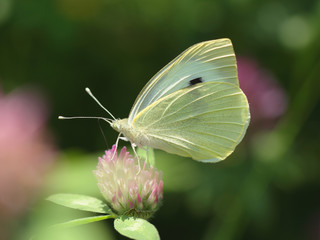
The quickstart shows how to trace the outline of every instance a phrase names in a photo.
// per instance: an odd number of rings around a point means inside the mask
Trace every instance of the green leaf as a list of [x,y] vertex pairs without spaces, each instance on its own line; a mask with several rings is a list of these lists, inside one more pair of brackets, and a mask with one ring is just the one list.
[[62,223],[56,224],[49,227],[49,230],[55,230],[68,228],[80,225],[82,225],[86,224],[103,220],[111,218],[114,218],[114,216],[110,215],[103,215],[99,216],[89,217],[76,219]]
[[152,148],[148,147],[147,146],[147,150],[146,150],[142,148],[137,148],[137,152],[138,156],[144,159],[152,166],[155,166],[155,157],[154,150]]
[[126,217],[122,217],[116,218],[114,222],[114,228],[121,234],[132,239],[139,240],[160,240],[160,237],[158,232],[154,225],[143,219],[139,218],[130,217]]
[[41,237],[43,234],[47,234],[57,230],[61,230],[73,227],[90,223],[104,220],[106,219],[115,218],[115,216],[111,215],[103,215],[99,216],[89,217],[76,219],[62,223],[57,224],[53,225],[46,229],[29,238],[29,240],[44,239]]
[[48,200],[59,205],[60,205],[71,208],[87,211],[99,213],[111,213],[111,211],[109,207],[102,201],[96,198],[89,196],[82,195],[76,194],[55,194],[50,196],[46,199]]

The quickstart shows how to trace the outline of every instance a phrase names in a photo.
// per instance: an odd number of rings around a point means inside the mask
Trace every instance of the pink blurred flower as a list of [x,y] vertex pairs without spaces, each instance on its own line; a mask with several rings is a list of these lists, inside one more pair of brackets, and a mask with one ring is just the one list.
[[143,166],[140,170],[137,159],[131,156],[124,146],[118,156],[116,145],[114,145],[111,150],[106,151],[104,156],[100,158],[97,166],[97,170],[94,173],[98,181],[98,186],[100,190],[113,212],[119,215],[126,215],[144,218],[146,219],[152,216],[155,211],[159,208],[163,195],[163,188],[162,173],[155,168],[144,162]]
[[265,70],[260,67],[257,62],[251,59],[243,57],[237,59],[240,86],[246,95],[249,103],[251,115],[251,124],[259,125],[262,127],[272,127],[278,118],[283,115],[287,108],[287,99],[286,95],[284,91],[279,85],[271,74]]
[[35,196],[36,192],[43,181],[44,174],[48,169],[53,159],[55,152],[51,143],[45,130],[45,126],[47,115],[47,110],[41,98],[33,93],[25,91],[17,91],[5,96],[0,90],[0,185],[0,225],[1,219],[7,222],[8,219],[23,213],[30,204]]

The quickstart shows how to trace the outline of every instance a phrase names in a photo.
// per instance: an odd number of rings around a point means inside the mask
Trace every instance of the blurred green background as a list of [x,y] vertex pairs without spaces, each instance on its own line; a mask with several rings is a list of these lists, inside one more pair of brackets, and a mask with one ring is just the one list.
[[[102,199],[92,172],[100,155],[115,142],[117,134],[104,122],[99,123],[106,137],[105,142],[98,123],[94,120],[57,121],[57,115],[76,116],[106,116],[105,112],[85,93],[84,88],[88,86],[101,102],[118,118],[127,117],[136,96],[149,79],[172,59],[192,44],[202,41],[227,37],[231,39],[240,65],[244,64],[239,84],[246,87],[252,115],[252,122],[243,141],[226,161],[212,165],[199,163],[157,151],[157,167],[163,171],[165,189],[163,205],[151,222],[156,225],[163,239],[214,239],[221,240],[244,239],[320,239],[320,110],[319,106],[320,80],[320,1],[286,0],[282,1],[232,0],[75,0],[0,0],[0,88],[3,96],[20,89],[35,89],[43,95],[42,99],[50,113],[46,127],[47,134],[54,143],[57,155],[54,163],[43,179],[44,185],[33,194],[33,201],[17,214],[11,217],[0,213],[0,224],[10,218],[10,223],[2,239],[24,239],[42,224],[63,221],[86,215],[51,204],[43,200],[49,193],[66,192],[92,195]],[[59,239],[125,239],[112,230],[112,220],[77,228],[66,234]]]

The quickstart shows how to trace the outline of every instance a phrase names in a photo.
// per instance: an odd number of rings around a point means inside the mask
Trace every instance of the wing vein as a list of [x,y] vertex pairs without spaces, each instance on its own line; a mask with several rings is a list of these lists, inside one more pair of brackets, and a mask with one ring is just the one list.
[[[188,140],[182,138],[176,137],[178,136],[163,135],[162,138],[158,135],[149,134],[149,136],[151,136],[158,139],[168,142],[172,143],[173,144],[178,145],[184,148],[184,149],[188,149],[188,148],[181,144],[179,144],[176,142],[168,141],[168,139],[172,139],[179,140],[188,144],[190,144],[197,148],[200,148],[206,150],[219,156],[220,157],[222,157],[221,154],[211,149],[207,148],[203,146],[198,145]],[[200,150],[198,150],[196,151],[201,153]],[[193,151],[195,151],[194,148]]]

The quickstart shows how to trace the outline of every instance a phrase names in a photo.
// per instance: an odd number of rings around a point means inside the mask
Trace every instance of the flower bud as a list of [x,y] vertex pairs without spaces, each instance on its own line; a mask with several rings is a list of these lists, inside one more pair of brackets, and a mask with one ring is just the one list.
[[98,182],[98,186],[108,205],[115,214],[131,216],[148,219],[160,206],[163,195],[163,188],[162,173],[152,166],[140,159],[141,165],[140,167],[137,157],[132,157],[127,151],[126,147],[123,147],[118,156],[117,152],[117,148],[114,144],[111,150],[106,151],[102,158],[99,158],[97,168],[94,172]]

